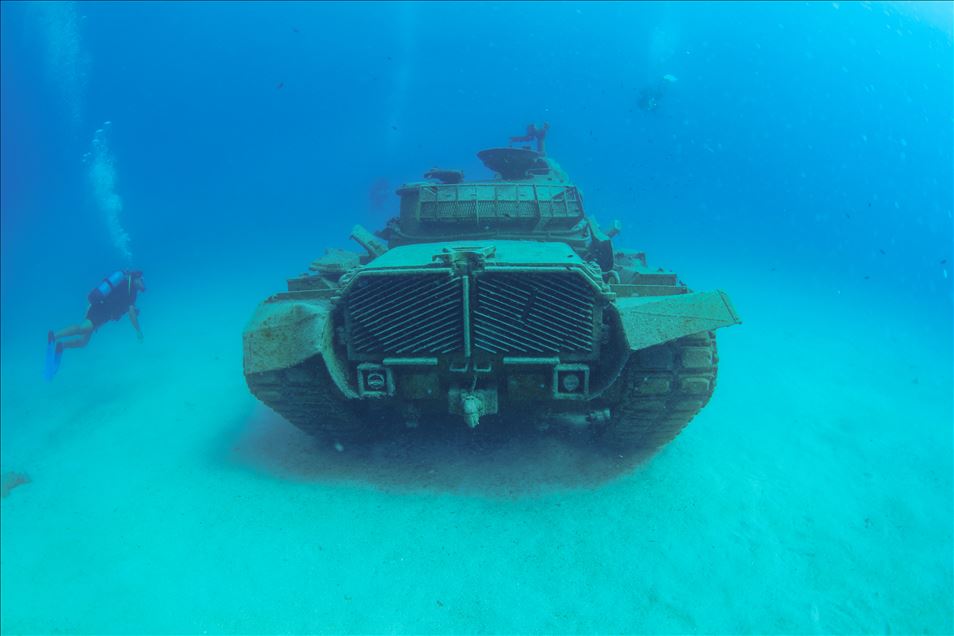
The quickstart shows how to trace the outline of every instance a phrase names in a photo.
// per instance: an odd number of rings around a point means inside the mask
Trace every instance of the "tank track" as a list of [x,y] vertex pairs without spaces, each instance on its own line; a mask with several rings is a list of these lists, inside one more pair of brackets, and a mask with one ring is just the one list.
[[619,399],[611,408],[610,422],[603,432],[603,439],[611,444],[652,451],[674,439],[710,399],[716,384],[718,360],[715,336],[712,332],[704,332],[634,352],[621,373]]
[[[610,422],[601,430],[601,439],[608,444],[647,451],[655,450],[675,438],[710,399],[716,384],[718,358],[715,336],[709,331],[634,352],[620,374],[618,399],[610,405],[611,413]],[[375,418],[373,413],[360,411],[339,393],[320,357],[316,356],[297,365],[284,369],[247,375],[246,379],[251,392],[270,408],[306,433],[328,442],[353,442],[367,440],[371,429],[370,420]]]
[[320,356],[315,356],[297,365],[284,369],[245,375],[250,391],[266,405],[300,429],[322,440],[332,442],[360,441],[368,435],[368,427],[365,418],[360,417],[358,411],[342,396],[333,382]]

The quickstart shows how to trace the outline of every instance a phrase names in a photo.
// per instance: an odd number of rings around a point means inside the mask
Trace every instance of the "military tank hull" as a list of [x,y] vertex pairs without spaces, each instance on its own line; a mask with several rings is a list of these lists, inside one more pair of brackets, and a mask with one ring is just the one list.
[[348,272],[332,287],[320,274],[290,280],[290,291],[273,296],[260,306],[245,333],[245,372],[250,389],[262,401],[302,429],[331,441],[353,441],[395,424],[413,426],[425,419],[441,419],[475,427],[485,418],[505,418],[538,426],[588,427],[608,440],[655,448],[675,436],[707,402],[715,386],[718,360],[713,330],[739,322],[732,305],[723,292],[691,293],[671,275],[648,274],[653,283],[606,283],[601,272],[561,243],[499,241],[438,243],[398,247]]
[[375,237],[358,226],[352,235],[368,252],[362,255],[331,251],[257,308],[244,334],[244,371],[251,393],[296,426],[331,443],[345,443],[428,422],[441,426],[556,429],[586,429],[607,442],[652,450],[674,438],[712,397],[718,369],[715,330],[741,322],[723,291],[692,292],[673,273],[649,268],[643,253],[615,252],[610,241],[614,231],[604,232],[582,209],[582,198],[555,163],[539,152],[498,148],[481,157],[499,175],[497,180],[465,183],[455,171],[431,171],[443,180],[403,185],[401,216]]

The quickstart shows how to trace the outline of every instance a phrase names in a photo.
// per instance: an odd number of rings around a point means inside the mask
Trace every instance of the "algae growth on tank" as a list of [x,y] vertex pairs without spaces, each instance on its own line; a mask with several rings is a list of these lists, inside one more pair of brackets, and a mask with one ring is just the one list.
[[[288,291],[268,298],[257,311],[244,336],[245,375],[253,394],[300,428],[336,445],[382,435],[396,424],[416,429],[425,417],[442,425],[450,414],[472,429],[485,417],[498,418],[502,427],[532,426],[543,431],[559,425],[588,429],[599,440],[651,450],[675,437],[708,401],[714,388],[718,364],[714,330],[740,322],[725,292],[692,292],[670,272],[647,267],[646,253],[619,251],[612,246],[620,221],[606,231],[584,211],[582,194],[544,149],[549,126],[530,125],[526,136],[512,137],[510,146],[479,151],[478,157],[497,178],[467,181],[460,170],[433,169],[424,174],[431,179],[400,186],[400,214],[375,236],[357,225],[351,235],[366,251],[361,255],[334,251],[314,261],[308,273],[288,281]],[[536,149],[512,144],[536,139]]]
[[953,634],[954,487],[954,11],[950,2],[379,2],[0,2],[0,634]]

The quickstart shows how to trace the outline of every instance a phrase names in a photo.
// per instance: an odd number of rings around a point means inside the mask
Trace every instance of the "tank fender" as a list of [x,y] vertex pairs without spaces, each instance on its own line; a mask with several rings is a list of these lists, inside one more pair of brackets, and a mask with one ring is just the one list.
[[266,301],[258,306],[243,334],[244,356],[244,372],[248,374],[289,368],[325,350],[325,345],[331,343],[330,301],[323,299],[283,300],[275,302]]
[[698,292],[667,296],[619,298],[616,302],[622,328],[629,348],[635,351],[697,333],[742,323],[726,293],[720,290],[707,292]]

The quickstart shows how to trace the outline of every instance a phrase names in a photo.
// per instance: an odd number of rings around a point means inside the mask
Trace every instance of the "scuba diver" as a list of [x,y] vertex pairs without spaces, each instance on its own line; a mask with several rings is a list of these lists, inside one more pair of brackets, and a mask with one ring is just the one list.
[[648,112],[655,112],[660,106],[663,98],[667,92],[670,85],[676,82],[677,78],[670,74],[666,74],[651,84],[642,88],[639,95],[638,105],[641,110]]
[[48,336],[45,374],[46,379],[51,379],[58,369],[63,350],[69,348],[80,348],[86,346],[94,332],[109,321],[117,321],[127,314],[140,342],[144,337],[138,322],[139,309],[135,305],[138,293],[147,291],[141,271],[120,270],[107,277],[94,289],[88,295],[89,306],[84,319],[81,323],[66,328],[58,332],[49,331]]

